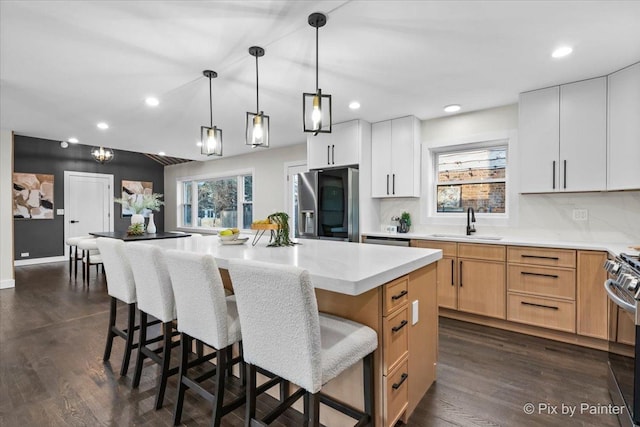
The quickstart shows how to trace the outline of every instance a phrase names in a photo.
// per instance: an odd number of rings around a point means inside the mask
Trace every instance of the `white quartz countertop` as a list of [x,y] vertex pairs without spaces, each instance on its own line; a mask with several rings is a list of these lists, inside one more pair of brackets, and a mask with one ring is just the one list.
[[146,241],[140,243],[151,244],[167,249],[175,249],[213,254],[219,268],[228,268],[228,260],[236,258],[298,266],[309,271],[314,287],[349,295],[358,295],[434,262],[442,258],[442,251],[434,249],[396,247],[322,240],[302,239],[298,240],[299,244],[291,247],[267,247],[268,239],[265,235],[255,247],[251,245],[252,234],[248,241],[241,245],[222,245],[218,236],[206,236],[190,238],[168,239]]
[[411,239],[432,240],[460,242],[504,245],[519,246],[530,246],[556,248],[605,251],[610,253],[611,255],[616,256],[623,252],[630,254],[638,254],[638,251],[630,248],[631,244],[611,242],[587,242],[563,241],[511,236],[505,234],[500,236],[499,240],[491,239],[492,235],[487,238],[483,238],[482,234],[475,234],[469,238],[462,235],[449,235],[434,233],[425,234],[417,233],[398,233],[376,232],[363,233],[363,236],[383,237],[397,239]]

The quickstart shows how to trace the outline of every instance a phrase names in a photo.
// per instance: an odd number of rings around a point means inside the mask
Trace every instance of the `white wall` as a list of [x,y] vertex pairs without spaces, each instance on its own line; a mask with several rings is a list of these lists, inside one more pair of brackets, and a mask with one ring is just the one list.
[[183,177],[213,174],[217,175],[240,170],[254,169],[253,180],[253,219],[259,219],[266,218],[271,213],[286,210],[284,190],[285,171],[284,166],[285,162],[299,161],[306,162],[306,143],[280,148],[272,148],[266,149],[256,148],[254,153],[208,161],[192,162],[165,167],[164,187],[165,191],[165,230],[176,229],[177,223],[176,180]]
[[[552,240],[562,240],[588,242],[601,242],[640,243],[640,191],[635,191],[622,192],[522,195],[516,194],[517,211],[512,213],[513,221],[507,226],[490,225],[478,218],[476,225],[479,234],[507,234],[511,236],[536,237]],[[433,147],[472,141],[478,137],[489,135],[508,133],[517,129],[518,119],[518,108],[516,104],[431,120],[422,121],[422,134],[423,150]],[[424,199],[429,188],[423,185],[421,199],[382,200],[380,208],[380,217],[383,225],[389,224],[391,216],[397,216],[403,211],[409,211],[413,219],[412,232],[423,233],[443,232],[448,233],[463,233],[466,225],[466,219],[459,219],[460,224],[452,225],[437,225],[420,220],[426,216]],[[517,137],[514,137],[509,147],[511,174],[509,183],[517,185]],[[589,217],[588,221],[572,221],[572,212],[574,208],[587,209]],[[421,170],[426,170],[424,163]]]
[[13,254],[13,233],[12,202],[13,136],[11,131],[2,129],[0,132],[0,289],[14,287]]

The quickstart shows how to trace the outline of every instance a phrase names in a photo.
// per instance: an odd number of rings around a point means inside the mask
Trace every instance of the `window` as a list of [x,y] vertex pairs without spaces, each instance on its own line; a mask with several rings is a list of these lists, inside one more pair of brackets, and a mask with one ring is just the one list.
[[194,228],[212,228],[216,227],[231,228],[248,228],[252,222],[253,192],[253,180],[251,174],[179,181],[179,187],[182,194],[179,210],[181,217],[179,226]]
[[437,153],[435,157],[436,212],[440,213],[451,212],[462,212],[471,206],[477,213],[500,214],[506,214],[506,190],[507,146],[494,147],[461,151]]

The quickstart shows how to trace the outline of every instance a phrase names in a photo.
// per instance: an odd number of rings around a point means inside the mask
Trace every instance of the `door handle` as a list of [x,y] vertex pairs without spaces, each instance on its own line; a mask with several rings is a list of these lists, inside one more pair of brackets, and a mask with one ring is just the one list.
[[396,195],[395,194],[395,174],[393,174],[392,177],[392,194]]
[[79,221],[77,220],[70,220],[70,223],[74,224],[75,223],[79,223]]
[[332,164],[335,164],[335,146],[333,145],[331,146],[332,154]]

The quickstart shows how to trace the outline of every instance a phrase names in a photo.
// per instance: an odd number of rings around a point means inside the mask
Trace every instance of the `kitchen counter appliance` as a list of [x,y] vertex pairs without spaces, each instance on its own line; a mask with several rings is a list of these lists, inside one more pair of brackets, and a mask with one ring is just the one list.
[[609,390],[613,403],[627,408],[618,415],[621,426],[640,426],[640,313],[638,313],[638,302],[640,298],[640,258],[636,255],[631,255],[622,253],[613,260],[607,260],[604,266],[609,274],[604,286],[610,300],[615,304],[610,311],[610,325],[617,325],[619,312],[616,306],[624,310],[619,314],[632,317],[635,328],[635,344],[633,350],[633,357],[625,356],[616,353],[611,349],[617,345],[617,328],[612,329],[615,333],[610,333],[609,370]]

